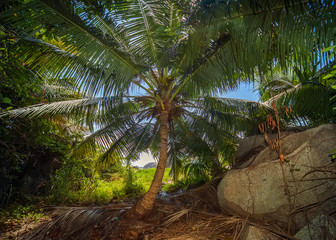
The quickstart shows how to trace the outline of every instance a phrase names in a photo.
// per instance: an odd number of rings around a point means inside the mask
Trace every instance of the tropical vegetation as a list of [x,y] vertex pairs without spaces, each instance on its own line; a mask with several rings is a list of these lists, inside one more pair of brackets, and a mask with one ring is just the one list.
[[[84,125],[93,133],[73,149],[72,156],[77,157],[102,152],[99,161],[112,163],[125,158],[127,162],[137,159],[141,151],[150,150],[160,158],[154,179],[147,193],[127,214],[142,217],[151,211],[163,177],[167,160],[171,162],[173,172],[177,174],[181,161],[186,158],[200,156],[206,162],[210,162],[210,172],[214,174],[223,167],[225,161],[231,161],[237,137],[257,131],[257,125],[265,112],[271,111],[268,105],[249,101],[221,98],[222,94],[238,87],[240,83],[256,80],[257,74],[261,79],[277,66],[289,73],[288,66],[295,66],[301,73],[322,61],[327,66],[328,60],[321,51],[335,41],[335,26],[334,21],[336,13],[333,1],[228,1],[155,1],[145,0],[123,1],[91,1],[29,0],[12,9],[2,16],[1,20],[14,35],[31,46],[20,55],[23,62],[37,72],[42,79],[71,79],[73,85],[80,93],[70,100],[34,105],[30,107],[7,111],[0,115],[30,119],[61,115]],[[310,81],[299,76],[299,81]],[[324,122],[332,117],[326,114]]]

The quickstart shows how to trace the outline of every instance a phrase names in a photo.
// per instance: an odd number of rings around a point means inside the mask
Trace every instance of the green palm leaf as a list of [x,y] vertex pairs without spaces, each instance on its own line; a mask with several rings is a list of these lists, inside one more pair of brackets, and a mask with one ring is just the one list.
[[[234,162],[233,154],[238,137],[257,131],[258,118],[272,111],[267,104],[218,97],[218,95],[238,87],[239,83],[255,79],[257,71],[264,76],[278,64],[284,69],[290,63],[294,63],[301,69],[306,69],[310,62],[324,61],[326,53],[321,54],[321,49],[330,45],[335,39],[335,7],[333,1],[325,1],[321,4],[314,1],[305,2],[301,1],[169,1],[141,0],[96,2],[55,0],[30,0],[19,9],[15,9],[17,16],[10,12],[0,18],[27,40],[36,47],[26,52],[25,59],[46,78],[72,79],[81,94],[89,98],[38,105],[29,108],[13,110],[10,114],[16,117],[42,117],[65,114],[90,126],[93,134],[77,147],[73,154],[84,152],[91,153],[98,148],[102,153],[100,160],[104,161],[117,159],[121,156],[129,160],[136,159],[141,151],[150,150],[160,156],[157,171],[149,191],[130,211],[131,217],[148,213],[152,207],[162,179],[167,158],[172,162],[173,172],[178,174],[182,159],[189,159],[188,172],[202,170],[199,166],[206,166],[206,172],[222,168],[225,161]],[[304,100],[303,95],[312,94],[323,95],[320,86],[307,89],[303,86],[296,95],[283,101],[299,103]],[[324,106],[314,106],[308,101],[300,111],[299,119],[306,119],[305,112],[317,114],[323,118],[330,118],[317,111]],[[280,79],[281,90],[289,90],[284,79]],[[141,90],[134,95],[135,89]],[[199,162],[190,163],[198,158]],[[55,41],[61,41],[58,47]],[[93,132],[95,126],[100,128]]]

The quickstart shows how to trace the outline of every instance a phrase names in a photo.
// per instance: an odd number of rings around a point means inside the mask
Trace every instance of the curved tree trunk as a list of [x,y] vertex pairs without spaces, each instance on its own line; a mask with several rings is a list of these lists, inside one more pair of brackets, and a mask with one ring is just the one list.
[[160,139],[161,137],[160,146],[160,155],[159,160],[155,174],[154,178],[148,191],[141,200],[139,200],[126,214],[126,218],[127,216],[131,217],[140,218],[149,214],[152,210],[154,205],[155,199],[161,185],[165,170],[166,166],[167,159],[168,143],[168,111],[162,111],[160,118]]

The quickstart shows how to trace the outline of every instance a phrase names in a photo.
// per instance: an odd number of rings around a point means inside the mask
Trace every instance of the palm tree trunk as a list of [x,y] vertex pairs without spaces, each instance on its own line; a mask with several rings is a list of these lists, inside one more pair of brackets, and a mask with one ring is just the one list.
[[154,206],[155,199],[161,185],[165,170],[166,166],[167,159],[168,143],[168,111],[162,111],[160,118],[160,139],[161,137],[160,146],[160,155],[159,160],[153,181],[148,191],[141,200],[140,200],[126,213],[126,217],[141,218],[149,214],[152,210]]

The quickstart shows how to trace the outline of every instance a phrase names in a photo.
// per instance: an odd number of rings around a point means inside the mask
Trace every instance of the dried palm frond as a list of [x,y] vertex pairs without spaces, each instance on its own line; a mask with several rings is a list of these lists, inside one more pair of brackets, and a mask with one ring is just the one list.
[[188,215],[188,213],[189,213],[191,209],[183,209],[179,211],[174,213],[166,218],[169,218],[161,225],[166,226],[167,226],[181,219],[181,217],[186,216],[184,215]]
[[106,232],[110,232],[112,226],[112,222],[118,218],[122,211],[121,210],[123,206],[120,207],[109,208],[103,207],[56,207],[54,211],[52,220],[42,225],[27,235],[23,236],[22,235],[22,239],[28,239],[35,240],[53,238],[70,239],[89,239],[89,235],[92,230],[99,227],[97,226],[102,223],[106,225],[104,227],[106,230]]
[[230,234],[234,233],[233,236],[235,236],[235,232],[240,231],[245,220],[241,218],[236,216],[232,216],[216,215],[218,216],[211,217],[202,221],[199,222],[195,227],[202,229],[207,230],[209,234],[214,235],[221,235]]

